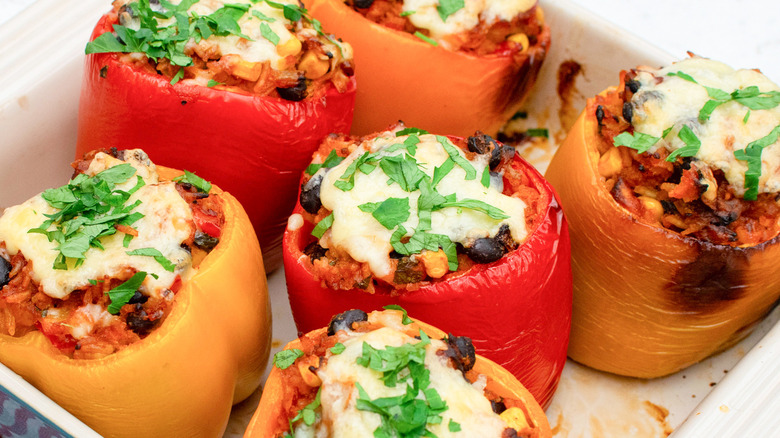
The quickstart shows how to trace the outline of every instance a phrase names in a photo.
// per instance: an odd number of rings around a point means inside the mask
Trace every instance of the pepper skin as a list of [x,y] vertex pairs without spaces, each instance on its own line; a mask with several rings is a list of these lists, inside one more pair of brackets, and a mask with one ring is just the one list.
[[[323,97],[295,102],[269,97],[252,96],[182,83],[172,85],[162,76],[151,75],[119,61],[116,53],[87,55],[79,108],[76,157],[81,157],[85,152],[109,146],[124,148],[143,147],[159,164],[184,168],[219,184],[238,198],[248,213],[260,241],[266,267],[269,272],[281,266],[281,240],[287,216],[293,207],[299,176],[324,137],[333,132],[349,132],[356,91],[354,76],[346,92],[340,93],[331,85]],[[111,30],[116,21],[116,14],[107,14],[101,18],[94,30],[91,39]]]
[[545,26],[538,43],[516,61],[511,55],[497,55],[477,56],[436,47],[408,33],[391,29],[367,19],[340,0],[305,0],[305,4],[311,15],[321,21],[323,26],[348,41],[353,46],[357,80],[359,84],[352,134],[364,135],[385,129],[401,119],[407,126],[414,126],[433,132],[445,132],[461,136],[468,136],[480,130],[494,137],[502,125],[516,113],[535,81],[550,43],[549,29]]
[[571,230],[574,284],[574,307],[569,355],[574,360],[598,369],[627,376],[654,378],[676,372],[734,344],[748,334],[755,323],[769,311],[780,295],[780,245],[777,238],[755,246],[743,248],[712,244],[639,222],[617,203],[603,185],[597,166],[599,156],[596,147],[598,128],[594,105],[590,102],[551,161],[546,175],[558,192],[567,213]]
[[[500,364],[516,376],[544,408],[548,405],[556,388],[565,362],[571,314],[571,274],[569,236],[565,217],[552,188],[531,165],[515,154],[511,165],[525,173],[542,195],[537,213],[536,229],[530,229],[526,242],[497,261],[489,264],[476,264],[462,275],[443,282],[425,284],[415,291],[403,291],[394,297],[388,284],[375,285],[376,293],[370,294],[360,289],[334,290],[323,287],[311,270],[311,264],[303,252],[312,227],[309,222],[299,229],[287,229],[283,242],[285,272],[292,313],[299,332],[307,332],[327,324],[332,315],[357,307],[366,311],[377,310],[388,304],[398,304],[413,314],[448,332],[458,333],[472,339],[477,352]],[[304,212],[299,202],[294,213]]]
[[[120,351],[97,360],[75,360],[62,355],[40,332],[35,331],[18,338],[0,334],[0,360],[55,401],[102,435],[109,437],[213,437],[221,435],[227,424],[232,405],[248,397],[259,386],[268,358],[271,338],[271,317],[261,253],[250,222],[238,201],[228,193],[222,193],[225,222],[219,243],[202,261],[196,274],[180,287],[172,310],[164,322],[146,338]],[[170,179],[182,172],[157,166],[162,179]]]
[[[532,395],[511,373],[494,362],[477,354],[473,370],[477,373],[488,376],[487,389],[504,398],[514,399],[524,403],[526,417],[534,428],[530,437],[537,438],[552,438],[552,432],[544,412]],[[285,392],[284,383],[279,368],[273,367],[264,386],[261,401],[247,428],[244,438],[265,438],[274,437],[288,421],[278,421],[287,414],[284,409]],[[414,324],[418,325],[430,338],[441,339],[447,334],[433,326],[414,319]],[[303,348],[300,339],[296,339],[286,345],[285,349]],[[326,332],[328,328],[319,328],[306,335],[317,338]]]

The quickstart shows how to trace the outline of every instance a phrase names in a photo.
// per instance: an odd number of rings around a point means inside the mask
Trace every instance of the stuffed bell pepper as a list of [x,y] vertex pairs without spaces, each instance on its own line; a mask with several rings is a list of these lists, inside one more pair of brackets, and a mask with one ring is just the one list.
[[362,136],[381,130],[398,121],[434,132],[445,132],[466,137],[479,129],[492,136],[515,114],[535,81],[550,44],[550,33],[536,0],[503,1],[499,0],[304,0],[312,15],[327,27],[353,45],[357,67],[356,74],[359,84],[352,133]]
[[589,100],[586,108],[553,159],[546,174],[559,193],[570,221],[575,285],[572,337],[569,353],[574,360],[599,369],[625,375],[649,378],[673,373],[739,341],[780,297],[780,245],[777,240],[780,229],[780,88],[756,70],[736,70],[713,60],[693,57],[663,68],[639,67],[621,74],[620,84]]
[[473,339],[477,351],[511,371],[545,407],[550,400],[565,361],[571,310],[571,278],[569,241],[565,218],[553,191],[539,173],[506,146],[479,132],[467,139],[429,134],[415,128],[396,129],[361,138],[331,137],[324,142],[303,177],[299,203],[289,221],[284,241],[285,272],[292,311],[298,330],[304,333],[327,324],[331,315],[353,308],[375,310],[389,304],[398,304],[444,330],[458,332]]
[[0,361],[102,435],[109,437],[218,436],[225,429],[232,405],[246,398],[258,387],[268,359],[270,343],[270,311],[260,249],[247,215],[234,197],[192,173],[155,166],[142,150],[110,150],[90,153],[74,163],[75,177],[66,185],[46,191],[17,206],[7,208],[0,218]]
[[184,167],[220,184],[243,204],[259,237],[268,271],[281,265],[281,239],[285,221],[294,204],[298,177],[323,138],[331,132],[349,132],[355,95],[351,47],[325,32],[296,1],[190,0],[163,2],[148,0],[114,0],[114,9],[100,19],[86,48],[87,55],[79,109],[77,155],[106,145],[130,149],[141,145],[162,165]]
[[260,404],[245,434],[245,438],[406,436],[525,438],[543,438],[553,436],[549,424],[540,406],[518,380],[494,362],[476,355],[470,339],[445,333],[424,323],[410,319],[403,310],[374,311],[368,314],[361,310],[353,309],[333,317],[328,326],[308,333],[287,345],[285,349],[275,355],[274,366],[264,389]]

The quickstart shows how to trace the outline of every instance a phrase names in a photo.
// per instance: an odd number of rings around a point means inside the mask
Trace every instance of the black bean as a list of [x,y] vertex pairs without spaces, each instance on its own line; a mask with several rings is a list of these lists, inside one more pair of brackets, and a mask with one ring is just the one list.
[[299,196],[300,203],[304,210],[312,214],[317,214],[322,205],[320,198],[320,194],[321,184],[323,180],[323,175],[316,175],[303,184],[301,189],[300,198]]
[[148,296],[144,295],[140,291],[136,290],[133,295],[128,302],[128,304],[135,304],[140,303],[140,304],[144,303],[148,300]]
[[514,149],[510,147],[502,147],[490,136],[479,131],[477,131],[474,136],[468,137],[467,142],[468,150],[475,153],[482,154],[490,153],[489,166],[492,171],[501,163],[502,154],[510,157],[514,155]]
[[715,223],[717,225],[723,226],[727,226],[737,220],[740,215],[736,212],[733,211],[729,212],[714,212],[717,219]]
[[9,283],[10,279],[10,273],[12,269],[12,266],[9,261],[2,257],[0,257],[0,288],[4,287],[5,285]]
[[374,1],[375,0],[354,0],[354,6],[357,8],[365,9],[371,7]]
[[602,125],[603,124],[604,112],[602,105],[598,105],[596,109],[595,114],[597,119],[598,125]]
[[304,249],[303,253],[308,256],[312,262],[316,260],[326,256],[327,249],[324,248],[316,241],[307,245]]
[[507,408],[504,402],[500,400],[491,400],[491,407],[493,411],[497,414],[501,414],[502,412],[506,411]]
[[199,248],[209,253],[219,242],[219,238],[211,236],[197,229],[194,236],[193,243]]
[[636,93],[639,89],[641,84],[637,81],[634,80],[630,80],[626,82],[626,86],[632,93]]
[[464,336],[460,337],[449,334],[448,333],[447,342],[449,348],[446,353],[454,362],[457,368],[464,373],[472,369],[475,362],[475,350],[471,339]]
[[504,245],[499,241],[493,238],[478,238],[470,246],[464,247],[465,254],[475,262],[481,264],[494,262],[502,257],[505,251]]
[[307,93],[307,84],[306,80],[304,76],[300,76],[298,79],[298,83],[295,86],[287,88],[281,88],[277,87],[276,89],[280,97],[283,99],[291,101],[301,101],[306,97]]
[[520,437],[515,429],[508,427],[502,431],[502,433],[501,438],[522,438],[524,437]]
[[673,202],[672,202],[668,200],[660,200],[661,204],[663,208],[664,214],[678,214],[679,212]]
[[149,319],[145,311],[142,310],[138,312],[129,313],[126,318],[127,327],[140,336],[145,336],[158,325],[161,320],[160,319],[152,320]]
[[633,112],[633,108],[630,102],[624,102],[622,110],[622,113],[625,120],[630,123],[632,122]]
[[367,321],[368,316],[366,312],[358,309],[352,309],[336,315],[331,319],[327,333],[330,337],[340,330],[352,330],[352,325],[356,322]]

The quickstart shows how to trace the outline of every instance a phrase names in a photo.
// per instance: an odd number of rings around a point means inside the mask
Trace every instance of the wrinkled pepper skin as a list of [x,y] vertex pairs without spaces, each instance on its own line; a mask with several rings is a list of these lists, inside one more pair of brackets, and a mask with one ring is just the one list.
[[[269,272],[281,266],[281,240],[287,216],[293,207],[299,176],[324,137],[333,132],[348,132],[351,125],[356,85],[353,77],[346,92],[340,94],[332,85],[322,98],[294,102],[270,97],[252,96],[182,83],[172,85],[162,76],[151,75],[119,61],[116,53],[87,55],[79,107],[76,157],[81,157],[85,152],[113,145],[121,149],[141,147],[160,164],[185,168],[208,180],[215,182],[234,195],[246,209],[260,241],[266,267]],[[112,29],[117,16],[108,14],[101,18],[93,32],[92,39]]]
[[[552,432],[547,417],[539,404],[531,393],[509,372],[494,362],[477,354],[473,370],[477,373],[490,377],[486,387],[500,397],[516,399],[524,403],[526,415],[536,425],[534,438],[552,438]],[[285,393],[284,388],[284,383],[279,368],[273,367],[264,386],[261,401],[246,430],[244,438],[267,438],[274,437],[279,431],[279,418],[285,415],[282,401]],[[447,335],[444,331],[428,324],[415,319],[414,321],[430,338],[439,339]],[[296,339],[286,345],[285,349],[302,348],[300,340]],[[327,331],[327,328],[320,328],[308,334],[317,338]]]
[[549,28],[542,33],[539,45],[531,48],[518,64],[511,56],[477,56],[436,47],[408,33],[387,28],[369,20],[353,10],[341,0],[304,0],[312,16],[321,21],[324,28],[340,36],[353,46],[357,80],[359,84],[352,135],[364,135],[383,130],[400,120],[407,126],[417,127],[433,132],[446,132],[453,135],[468,136],[479,130],[493,136],[518,110],[535,81],[550,43]]
[[[227,193],[222,193],[226,221],[218,244],[201,263],[197,273],[182,285],[171,312],[163,323],[146,338],[114,354],[95,360],[75,360],[60,354],[40,332],[32,332],[18,338],[0,334],[0,360],[55,401],[102,435],[108,437],[220,437],[227,424],[232,405],[246,398],[259,386],[268,359],[271,337],[271,316],[261,252],[249,220],[238,201]],[[161,175],[171,177],[182,173],[157,166]]]
[[574,307],[569,355],[574,360],[597,369],[623,375],[646,378],[663,376],[678,371],[734,344],[748,334],[755,323],[770,310],[780,295],[780,245],[777,238],[753,247],[738,248],[708,243],[661,228],[640,223],[615,201],[605,188],[597,168],[599,156],[595,145],[598,127],[593,106],[589,106],[573,127],[551,162],[546,175],[558,192],[567,213],[571,230],[574,284]]
[[[443,330],[472,338],[477,352],[501,365],[517,377],[543,407],[547,407],[557,386],[565,361],[570,327],[572,290],[569,237],[566,219],[552,188],[534,168],[516,155],[511,164],[526,173],[543,195],[536,228],[530,230],[525,242],[498,261],[485,265],[476,264],[462,275],[443,282],[426,284],[414,291],[404,291],[393,297],[387,284],[376,285],[376,294],[370,294],[360,289],[334,290],[322,286],[320,280],[314,277],[307,257],[301,258],[312,227],[310,223],[296,230],[287,229],[284,239],[284,260],[289,299],[296,326],[302,334],[328,324],[332,315],[357,307],[366,311],[377,310],[388,304],[398,304],[416,316]],[[299,203],[294,213],[304,212]]]

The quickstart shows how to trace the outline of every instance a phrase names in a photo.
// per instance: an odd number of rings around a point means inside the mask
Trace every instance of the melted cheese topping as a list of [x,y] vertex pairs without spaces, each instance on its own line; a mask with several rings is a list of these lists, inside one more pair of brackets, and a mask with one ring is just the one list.
[[[360,210],[359,205],[371,202],[382,202],[390,198],[409,198],[410,218],[401,224],[407,231],[407,236],[411,236],[418,223],[417,201],[420,196],[419,190],[410,193],[405,191],[397,183],[389,184],[390,178],[378,167],[368,175],[356,171],[354,188],[348,191],[342,191],[334,185],[351,163],[367,151],[384,156],[402,155],[407,150],[399,150],[387,153],[382,150],[404,141],[407,136],[395,137],[394,132],[388,132],[359,146],[344,160],[325,174],[320,191],[322,205],[333,212],[334,221],[331,229],[319,243],[324,247],[339,247],[347,251],[355,261],[368,263],[371,270],[378,277],[386,276],[392,271],[389,253],[393,250],[390,240],[394,230],[388,230],[369,213]],[[479,180],[488,163],[488,155],[477,155],[471,163],[476,170],[477,178],[466,181],[466,172],[457,164],[435,187],[443,197],[455,193],[457,200],[476,199],[500,209],[511,218],[502,220],[493,219],[484,213],[467,208],[447,207],[431,213],[432,233],[446,235],[452,242],[465,243],[477,238],[495,236],[502,224],[507,224],[515,242],[522,242],[527,234],[524,212],[526,205],[522,200],[502,194],[501,179],[492,179],[489,187],[484,187]],[[432,178],[435,167],[440,166],[449,156],[434,135],[420,135],[415,157],[421,170]],[[465,159],[465,155],[458,147],[453,148]]]
[[[311,427],[297,427],[294,436],[335,436],[344,438],[373,436],[373,432],[381,423],[380,415],[371,412],[358,410],[356,404],[359,394],[354,382],[359,382],[371,399],[403,395],[406,391],[406,383],[389,388],[380,380],[382,373],[356,364],[356,359],[361,356],[364,342],[378,349],[420,341],[388,326],[366,333],[340,331],[337,335],[346,348],[341,354],[329,356],[327,364],[316,373],[322,381],[320,397],[322,405],[322,419]],[[460,372],[452,367],[446,357],[438,355],[437,351],[448,348],[441,340],[433,340],[426,346],[425,366],[430,372],[430,388],[435,389],[449,408],[441,414],[443,421],[439,424],[429,424],[428,429],[438,437],[458,436],[463,437],[500,437],[507,426],[499,416],[493,412],[490,402],[480,390],[465,380]],[[451,419],[461,425],[461,432],[451,433],[447,427]]]
[[497,21],[510,21],[520,14],[530,9],[536,4],[536,0],[464,0],[464,7],[442,21],[437,8],[440,4],[440,0],[403,0],[403,12],[415,12],[407,17],[413,25],[419,28],[429,30],[431,38],[446,46],[446,42],[440,39],[446,36],[469,31],[474,28],[482,21],[489,25]]
[[[690,58],[659,70],[646,68],[639,70],[636,79],[641,85],[631,101],[634,110],[632,123],[636,131],[658,137],[669,127],[674,127],[670,134],[648,152],[652,153],[662,146],[672,152],[686,145],[676,136],[682,126],[688,125],[701,142],[701,146],[694,158],[707,164],[710,168],[722,170],[738,195],[745,194],[744,179],[748,162],[735,159],[734,151],[744,149],[748,144],[769,134],[780,122],[780,107],[764,110],[751,110],[746,123],[744,120],[749,108],[733,100],[717,107],[707,122],[701,123],[698,118],[699,111],[710,98],[705,87],[717,88],[728,93],[751,86],[757,86],[761,92],[780,91],[779,87],[756,70],[735,70],[722,63],[702,58]],[[780,141],[763,149],[761,176],[759,182],[759,193],[780,192]],[[697,84],[676,76],[667,76],[668,72],[685,72],[696,80]]]
[[[156,171],[153,167],[144,165],[145,154],[141,155],[134,153],[128,162],[135,167],[144,169],[138,173],[151,183],[143,186],[128,199],[127,206],[140,199],[141,203],[135,210],[145,216],[133,224],[139,235],[132,239],[127,248],[123,246],[124,233],[117,233],[99,239],[105,250],[91,248],[87,250],[83,264],[75,268],[70,260],[67,270],[54,269],[53,264],[58,254],[56,242],[49,242],[44,234],[28,233],[28,229],[37,228],[47,219],[44,215],[58,211],[47,203],[40,194],[21,204],[7,209],[0,219],[0,241],[5,241],[8,254],[13,255],[20,251],[32,265],[31,277],[43,288],[44,293],[54,298],[65,299],[73,290],[89,286],[89,279],[99,279],[105,276],[114,277],[126,267],[157,275],[157,280],[150,274],[146,278],[140,290],[148,295],[154,295],[171,286],[178,275],[185,279],[191,274],[191,255],[179,245],[191,235],[194,226],[190,207],[179,195],[173,182],[154,183],[158,180]],[[173,272],[166,271],[154,258],[146,256],[129,256],[126,252],[142,248],[155,248],[176,266]],[[95,173],[122,162],[102,153],[95,156],[88,173]],[[136,177],[132,177],[128,187],[135,186]],[[86,318],[95,321],[102,318]]]
[[[284,69],[284,57],[277,52],[277,47],[284,47],[290,40],[298,38],[287,28],[292,26],[291,21],[284,17],[283,10],[272,7],[264,1],[256,2],[249,0],[199,0],[188,9],[188,14],[196,13],[201,16],[210,15],[227,4],[248,4],[251,8],[237,21],[242,33],[249,37],[249,41],[236,35],[222,36],[211,35],[205,40],[209,43],[218,46],[221,55],[237,55],[249,62],[270,62],[271,67],[278,70]],[[276,46],[263,36],[260,28],[263,22],[280,38]],[[159,26],[164,27],[174,23],[174,18],[164,20],[158,19]],[[276,0],[276,3],[298,5],[297,0]],[[253,14],[254,10],[272,20],[262,20]],[[134,19],[132,27],[138,29],[141,21]],[[182,0],[170,0],[174,4],[179,4]]]

